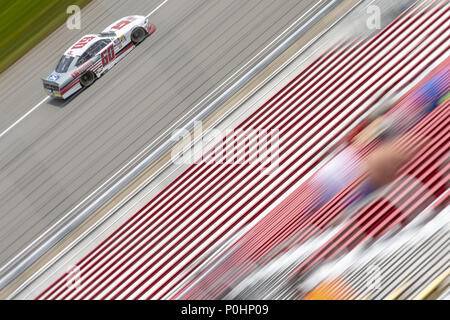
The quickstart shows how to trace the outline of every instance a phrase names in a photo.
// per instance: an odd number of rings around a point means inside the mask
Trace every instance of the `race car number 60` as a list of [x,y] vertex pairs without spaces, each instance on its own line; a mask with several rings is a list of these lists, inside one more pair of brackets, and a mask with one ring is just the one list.
[[111,45],[108,49],[101,54],[102,62],[104,68],[108,64],[115,59],[115,54],[113,45]]

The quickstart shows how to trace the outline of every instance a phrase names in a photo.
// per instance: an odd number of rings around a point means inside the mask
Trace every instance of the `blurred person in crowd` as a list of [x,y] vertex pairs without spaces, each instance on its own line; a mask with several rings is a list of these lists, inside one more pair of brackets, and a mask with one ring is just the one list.
[[[343,149],[328,162],[316,173],[311,182],[317,191],[318,195],[309,212],[311,213],[329,201],[353,181],[366,172],[367,177],[360,185],[352,196],[353,200],[349,200],[347,205],[352,205],[356,199],[362,200],[375,191],[395,180],[398,176],[400,168],[414,157],[414,151],[426,143],[427,139],[407,135],[408,131],[449,97],[449,69],[448,65],[402,101],[398,106],[391,96],[387,98],[364,120],[343,139]],[[370,151],[366,154],[361,151],[371,146]]]

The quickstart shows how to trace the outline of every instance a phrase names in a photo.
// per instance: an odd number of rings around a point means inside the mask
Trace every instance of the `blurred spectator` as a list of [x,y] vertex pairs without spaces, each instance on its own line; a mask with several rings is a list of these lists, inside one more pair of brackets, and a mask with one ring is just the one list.
[[[311,181],[317,193],[316,200],[310,208],[310,212],[314,211],[330,200],[353,181],[366,172],[367,178],[356,191],[357,196],[353,195],[352,199],[363,199],[379,188],[385,186],[393,181],[398,177],[399,169],[414,156],[414,152],[427,142],[426,138],[407,135],[408,131],[427,115],[448,98],[449,84],[449,69],[447,65],[429,80],[410,95],[400,104],[394,108],[395,102],[392,97],[386,98],[372,113],[344,138],[344,149],[336,155],[318,171]],[[371,149],[367,155],[363,156],[365,148]],[[354,200],[350,200],[347,204],[352,204]]]

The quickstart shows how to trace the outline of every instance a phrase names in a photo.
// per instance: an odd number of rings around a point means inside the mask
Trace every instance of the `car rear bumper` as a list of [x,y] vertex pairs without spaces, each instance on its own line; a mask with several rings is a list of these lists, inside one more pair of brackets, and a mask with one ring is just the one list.
[[51,96],[55,98],[62,98],[61,90],[58,84],[47,80],[43,80],[43,86],[46,93]]
[[60,99],[64,99],[62,95],[60,93],[50,92],[47,90],[46,90],[48,95],[52,97],[53,98]]
[[58,84],[50,82],[47,80],[43,80],[43,86],[46,93],[50,96],[57,99],[66,99],[81,89],[81,86],[79,82],[75,80],[62,88],[58,86]]

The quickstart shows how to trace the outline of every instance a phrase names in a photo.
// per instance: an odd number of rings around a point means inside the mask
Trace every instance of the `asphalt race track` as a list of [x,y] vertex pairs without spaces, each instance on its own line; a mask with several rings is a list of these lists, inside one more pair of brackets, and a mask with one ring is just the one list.
[[40,79],[52,71],[63,52],[84,34],[99,32],[119,18],[133,14],[147,15],[163,2],[152,0],[95,0],[82,11],[82,30],[68,30],[65,26],[61,27],[0,76],[0,267],[66,213],[183,115],[260,51],[313,5],[317,1],[279,0],[170,0],[149,18],[158,27],[155,33],[90,88],[65,104],[47,100],[4,134],[7,129],[46,98]]

